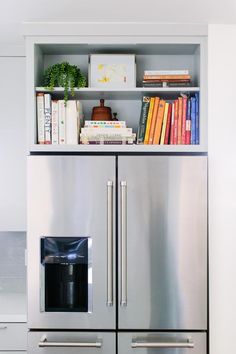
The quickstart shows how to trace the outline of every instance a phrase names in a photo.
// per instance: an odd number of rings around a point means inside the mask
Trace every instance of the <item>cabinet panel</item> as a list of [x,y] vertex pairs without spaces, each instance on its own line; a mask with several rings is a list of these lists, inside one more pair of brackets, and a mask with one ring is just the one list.
[[[0,57],[0,75],[1,79],[0,88],[1,105],[0,116],[0,164],[1,168],[0,181],[0,230],[5,231],[24,231],[26,228],[26,128],[25,105],[25,57]],[[12,91],[14,88],[14,96]]]
[[0,323],[0,354],[2,350],[10,351],[26,350],[27,348],[27,325],[22,323]]

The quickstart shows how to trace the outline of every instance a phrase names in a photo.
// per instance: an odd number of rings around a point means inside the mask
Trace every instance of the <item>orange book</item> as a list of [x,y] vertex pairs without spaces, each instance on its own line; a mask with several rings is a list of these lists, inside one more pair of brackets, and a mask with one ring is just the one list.
[[161,99],[159,105],[157,116],[156,123],[155,127],[154,134],[153,144],[159,144],[161,132],[164,115],[165,105],[165,100]]
[[152,116],[150,129],[149,138],[148,144],[153,144],[154,133],[156,121],[158,109],[160,99],[159,97],[155,97],[153,112]]
[[144,144],[148,144],[149,140],[149,136],[151,124],[151,122],[153,111],[155,98],[153,96],[150,101],[150,104],[148,114],[146,128],[144,142]]
[[160,144],[163,145],[164,143],[166,130],[167,122],[168,113],[169,107],[169,103],[166,102],[165,104],[164,115],[162,129],[161,133]]
[[177,144],[182,144],[182,124],[183,108],[183,99],[182,97],[178,97],[178,127],[177,140]]
[[191,75],[187,75],[183,74],[185,75],[144,75],[143,78],[145,80],[172,80],[189,80],[191,79]]

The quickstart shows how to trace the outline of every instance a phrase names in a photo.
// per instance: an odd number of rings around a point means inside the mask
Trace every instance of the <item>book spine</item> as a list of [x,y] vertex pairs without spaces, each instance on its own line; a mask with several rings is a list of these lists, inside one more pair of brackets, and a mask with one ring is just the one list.
[[74,100],[69,100],[67,101],[66,110],[66,144],[74,145],[78,144],[78,125],[77,108],[76,101]]
[[139,125],[137,139],[137,143],[139,144],[143,144],[144,142],[146,126],[149,109],[150,103],[150,97],[143,97],[142,105],[141,110]]
[[115,134],[124,135],[132,135],[132,128],[102,128],[98,129],[94,128],[88,128],[86,127],[81,129],[81,133],[89,135],[89,134],[96,135],[102,135],[106,134],[113,135],[111,134],[117,135]]
[[44,117],[45,119],[44,124],[45,144],[51,144],[52,140],[51,139],[51,95],[49,94],[45,94],[44,97]]
[[148,144],[149,138],[150,129],[152,116],[153,112],[155,98],[152,97],[150,101],[150,104],[148,114],[146,126],[145,136],[144,140],[144,144]]
[[97,140],[81,140],[81,144],[88,145],[133,145],[134,143],[133,141],[127,140],[119,140],[115,141],[109,140],[105,140],[101,141]]
[[178,99],[178,133],[177,144],[182,144],[182,125],[183,109],[183,99],[184,98],[180,97]]
[[178,100],[175,100],[174,103],[174,129],[173,140],[173,144],[175,145],[177,144],[178,134]]
[[161,98],[159,105],[158,114],[157,116],[155,129],[154,134],[153,144],[159,144],[160,140],[162,126],[163,122],[165,107],[165,100],[162,100]]
[[185,142],[187,145],[191,144],[191,102],[189,98],[187,101],[187,107],[186,124],[186,129]]
[[186,144],[186,122],[187,106],[187,97],[185,97],[187,96],[183,97],[183,107],[182,124],[182,144]]
[[191,128],[191,144],[196,144],[196,99],[195,97],[191,97]]
[[126,122],[124,121],[87,121],[86,119],[84,127],[93,128],[126,128]]
[[165,136],[167,123],[167,119],[169,107],[169,103],[165,103],[164,115],[162,128],[161,135],[160,144],[163,145],[165,140]]
[[199,93],[197,93],[195,94],[196,100],[196,144],[199,144]]
[[37,140],[38,144],[44,144],[45,139],[44,134],[44,120],[45,122],[44,113],[44,93],[37,93],[36,99],[37,103]]
[[189,75],[189,70],[145,70],[144,73],[144,75]]
[[56,100],[52,100],[52,144],[59,144],[59,120],[58,105],[58,101]]
[[191,79],[191,75],[144,75],[143,78],[145,80],[152,80],[150,79],[159,80],[189,80]]
[[81,130],[81,128],[84,124],[84,118],[82,102],[78,100],[76,102],[77,111],[77,115],[78,129],[78,143],[79,141],[79,134]]
[[150,129],[149,138],[148,144],[153,144],[154,136],[155,127],[157,118],[159,103],[160,99],[159,97],[155,97],[153,112],[152,117]]
[[65,144],[66,142],[66,124],[65,120],[66,120],[65,106],[65,102],[64,100],[60,100],[58,101],[59,109],[59,144]]
[[170,137],[171,126],[172,110],[172,103],[169,103],[168,110],[167,120],[166,129],[164,143],[165,144],[167,145],[169,143]]
[[170,135],[170,144],[173,145],[174,143],[174,126],[175,110],[175,106],[174,102],[171,103],[172,109],[171,116],[171,120]]

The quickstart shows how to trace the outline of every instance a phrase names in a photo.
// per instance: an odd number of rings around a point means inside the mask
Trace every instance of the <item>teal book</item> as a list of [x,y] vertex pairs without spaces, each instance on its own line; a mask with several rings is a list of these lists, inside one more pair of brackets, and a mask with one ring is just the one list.
[[149,108],[151,98],[149,97],[144,96],[142,102],[141,112],[140,117],[139,125],[137,137],[137,143],[139,144],[143,144],[144,142],[146,127],[147,120]]

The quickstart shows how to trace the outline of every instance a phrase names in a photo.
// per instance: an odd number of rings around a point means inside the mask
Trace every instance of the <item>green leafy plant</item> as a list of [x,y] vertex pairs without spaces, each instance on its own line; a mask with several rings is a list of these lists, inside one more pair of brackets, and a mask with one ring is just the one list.
[[55,64],[47,68],[44,73],[43,80],[43,84],[46,89],[53,91],[55,87],[64,87],[64,99],[66,105],[69,95],[69,91],[73,97],[75,88],[85,87],[87,82],[86,81],[86,77],[81,72],[79,68],[75,65],[71,65],[67,62],[63,62],[61,63]]

